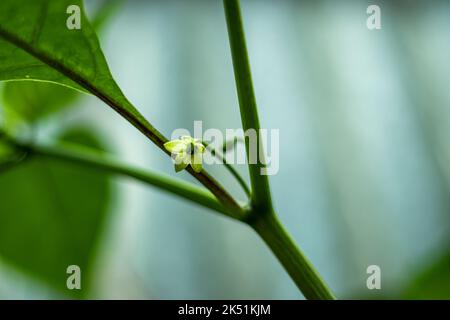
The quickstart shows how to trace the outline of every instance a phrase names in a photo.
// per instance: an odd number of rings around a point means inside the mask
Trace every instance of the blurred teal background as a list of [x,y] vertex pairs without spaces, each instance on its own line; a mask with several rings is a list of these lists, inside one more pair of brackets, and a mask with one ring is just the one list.
[[[428,298],[441,289],[448,298],[450,266],[446,264],[429,277],[445,288],[433,289],[428,295],[423,287],[430,280],[414,280],[449,251],[450,203],[450,90],[450,36],[450,3],[446,1],[241,1],[256,94],[262,127],[280,129],[280,172],[270,177],[275,206],[281,220],[339,298]],[[189,299],[297,299],[303,297],[267,248],[250,228],[136,182],[116,178],[110,216],[95,265],[94,288],[90,298]],[[240,119],[222,1],[125,1],[99,36],[113,75],[126,95],[153,124],[168,137],[175,128],[193,129],[194,120],[203,120],[204,128],[240,128]],[[46,140],[61,127],[80,122],[94,127],[120,158],[139,166],[160,170],[175,176],[171,162],[136,130],[96,98],[84,96],[55,119],[50,119],[40,128],[39,139]],[[0,260],[0,298],[56,298],[61,296],[33,278],[19,272]],[[381,6],[382,30],[369,31],[366,27],[366,8],[370,3]],[[366,268],[373,264],[381,266],[382,289],[370,291],[366,288]],[[243,198],[239,188],[222,166],[207,168],[239,197]],[[88,12],[95,4],[87,0]],[[238,170],[247,176],[245,165]],[[187,173],[176,175],[191,180]]]

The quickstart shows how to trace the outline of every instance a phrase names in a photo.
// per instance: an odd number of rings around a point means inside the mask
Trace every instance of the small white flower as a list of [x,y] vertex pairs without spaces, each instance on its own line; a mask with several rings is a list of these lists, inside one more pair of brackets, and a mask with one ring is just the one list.
[[165,149],[171,152],[175,165],[175,171],[178,172],[184,169],[190,164],[194,171],[198,173],[202,171],[202,166],[203,154],[205,150],[205,146],[197,139],[195,139],[189,136],[182,136],[181,138],[169,141],[164,144]]

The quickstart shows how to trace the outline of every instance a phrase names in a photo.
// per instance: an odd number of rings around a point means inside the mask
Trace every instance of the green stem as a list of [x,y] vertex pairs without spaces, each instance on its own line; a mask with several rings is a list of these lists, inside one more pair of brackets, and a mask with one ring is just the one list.
[[252,226],[265,242],[276,256],[280,262],[306,298],[316,300],[320,299],[327,300],[331,300],[335,299],[333,294],[301,250],[297,246],[277,218],[274,213],[268,213],[255,220]]
[[219,154],[216,150],[209,148],[210,144],[203,142],[203,146],[204,144],[207,151],[208,150],[211,154],[211,155],[215,157],[224,164],[225,167],[230,173],[237,181],[240,185],[248,197],[252,196],[251,195],[251,192],[245,181],[240,175],[226,160],[223,156]]
[[[239,3],[239,0],[224,0],[224,6],[233,63],[239,103],[243,129],[246,131],[251,130],[255,130],[257,135],[258,145],[256,155],[264,154],[260,140],[260,126],[255,96],[253,88],[252,79],[245,38]],[[272,207],[269,183],[267,175],[262,175],[261,170],[265,167],[260,161],[256,161],[256,164],[249,164],[249,170],[252,189],[252,200],[253,206],[265,209]],[[247,155],[248,159],[251,159],[250,152],[249,139],[245,139]]]
[[[249,168],[252,190],[252,202],[245,221],[251,225],[266,243],[281,263],[307,299],[334,299],[333,295],[312,265],[290,237],[277,219],[273,211],[268,176],[260,174],[265,166],[258,160],[256,164],[249,164]],[[254,129],[257,134],[259,145],[258,155],[264,154],[260,140],[260,127],[255,96],[253,88],[251,73],[244,32],[240,9],[239,0],[224,0],[224,5],[237,89],[242,123],[244,130]],[[246,144],[247,157],[250,158],[250,148],[248,138]]]
[[214,151],[214,152],[215,153],[211,152],[212,155],[217,157],[225,166],[230,173],[235,178],[242,188],[247,196],[249,197],[251,196],[251,192],[245,181],[233,167],[228,163],[227,163],[226,159]]
[[200,188],[190,183],[158,173],[149,171],[145,171],[122,163],[88,148],[65,143],[57,146],[49,146],[33,144],[26,144],[10,139],[9,142],[22,150],[26,150],[30,156],[36,155],[49,158],[65,161],[84,166],[91,169],[101,170],[110,173],[133,178],[137,180],[169,192],[190,201],[211,209],[235,219],[240,219],[242,216],[235,212],[233,208],[226,208],[216,199],[212,193],[205,189]]

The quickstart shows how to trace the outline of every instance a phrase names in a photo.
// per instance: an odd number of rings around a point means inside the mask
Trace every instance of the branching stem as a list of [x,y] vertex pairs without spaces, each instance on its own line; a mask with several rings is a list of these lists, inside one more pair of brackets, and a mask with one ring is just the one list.
[[[273,209],[269,184],[267,176],[261,174],[263,164],[259,160],[257,164],[249,164],[249,171],[251,180],[252,192],[251,206],[248,211],[246,222],[251,225],[266,243],[284,267],[306,298],[311,299],[335,299],[330,290],[309,261],[296,245],[278,220]],[[239,0],[224,0],[224,5],[234,70],[242,123],[244,130],[252,129],[256,131],[260,141],[260,127],[255,96],[253,88],[251,73],[240,9]],[[247,156],[249,157],[249,140],[246,141]],[[265,154],[259,150],[258,155]],[[260,142],[258,148],[262,147]]]
[[81,165],[89,169],[101,170],[107,173],[128,177],[156,187],[183,198],[238,220],[242,219],[242,215],[221,204],[212,193],[206,189],[201,188],[193,184],[158,173],[147,170],[143,170],[120,162],[104,154],[86,147],[66,143],[55,146],[43,145],[35,143],[31,144],[21,142],[9,136],[3,136],[3,139],[17,150],[17,154],[19,155],[25,152],[28,156],[37,156],[55,159],[62,161],[69,162],[75,165]]

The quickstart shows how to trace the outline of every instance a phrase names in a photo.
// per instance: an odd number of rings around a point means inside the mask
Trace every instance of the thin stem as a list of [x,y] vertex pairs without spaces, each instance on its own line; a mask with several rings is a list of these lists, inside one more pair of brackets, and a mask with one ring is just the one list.
[[[257,135],[257,155],[263,155],[260,133],[260,126],[255,96],[253,88],[252,79],[245,38],[239,3],[239,0],[224,0],[224,6],[231,50],[241,116],[242,124],[244,131],[255,130]],[[262,175],[261,172],[265,167],[260,160],[255,164],[249,164],[249,170],[252,189],[252,202],[253,206],[261,208],[272,208],[269,183],[267,175]],[[251,158],[250,153],[249,139],[245,139],[246,143],[247,158]]]
[[226,159],[215,150],[210,148],[209,149],[210,144],[203,142],[206,148],[211,154],[211,155],[215,157],[224,164],[225,167],[230,173],[237,181],[240,185],[248,197],[252,196],[251,195],[251,192],[245,181],[240,174],[236,171],[234,167],[228,163],[227,163]]
[[8,142],[21,150],[25,150],[31,156],[35,155],[65,161],[84,166],[91,169],[102,170],[108,173],[129,177],[169,192],[180,197],[208,208],[238,220],[242,217],[231,208],[225,208],[208,190],[200,188],[190,183],[155,172],[147,171],[124,164],[105,155],[85,147],[77,146],[66,143],[56,146],[50,146],[34,144],[26,144],[10,139]]
[[333,294],[301,250],[300,250],[273,213],[269,213],[264,215],[261,219],[256,220],[252,226],[278,258],[280,262],[284,267],[303,294],[305,298],[317,300],[321,299],[328,300],[336,299]]
[[216,157],[221,161],[222,161],[225,166],[230,173],[231,174],[233,175],[244,191],[249,198],[251,196],[251,192],[245,181],[242,177],[236,170],[235,168],[228,163],[227,163],[226,159],[214,151],[214,155],[212,152],[212,154]]
[[237,136],[230,141],[230,140],[224,142],[222,146],[222,152],[224,153],[228,151],[229,151],[230,145],[231,143],[231,147],[232,149],[236,147],[237,143],[239,143],[240,142],[245,144],[245,139]]

